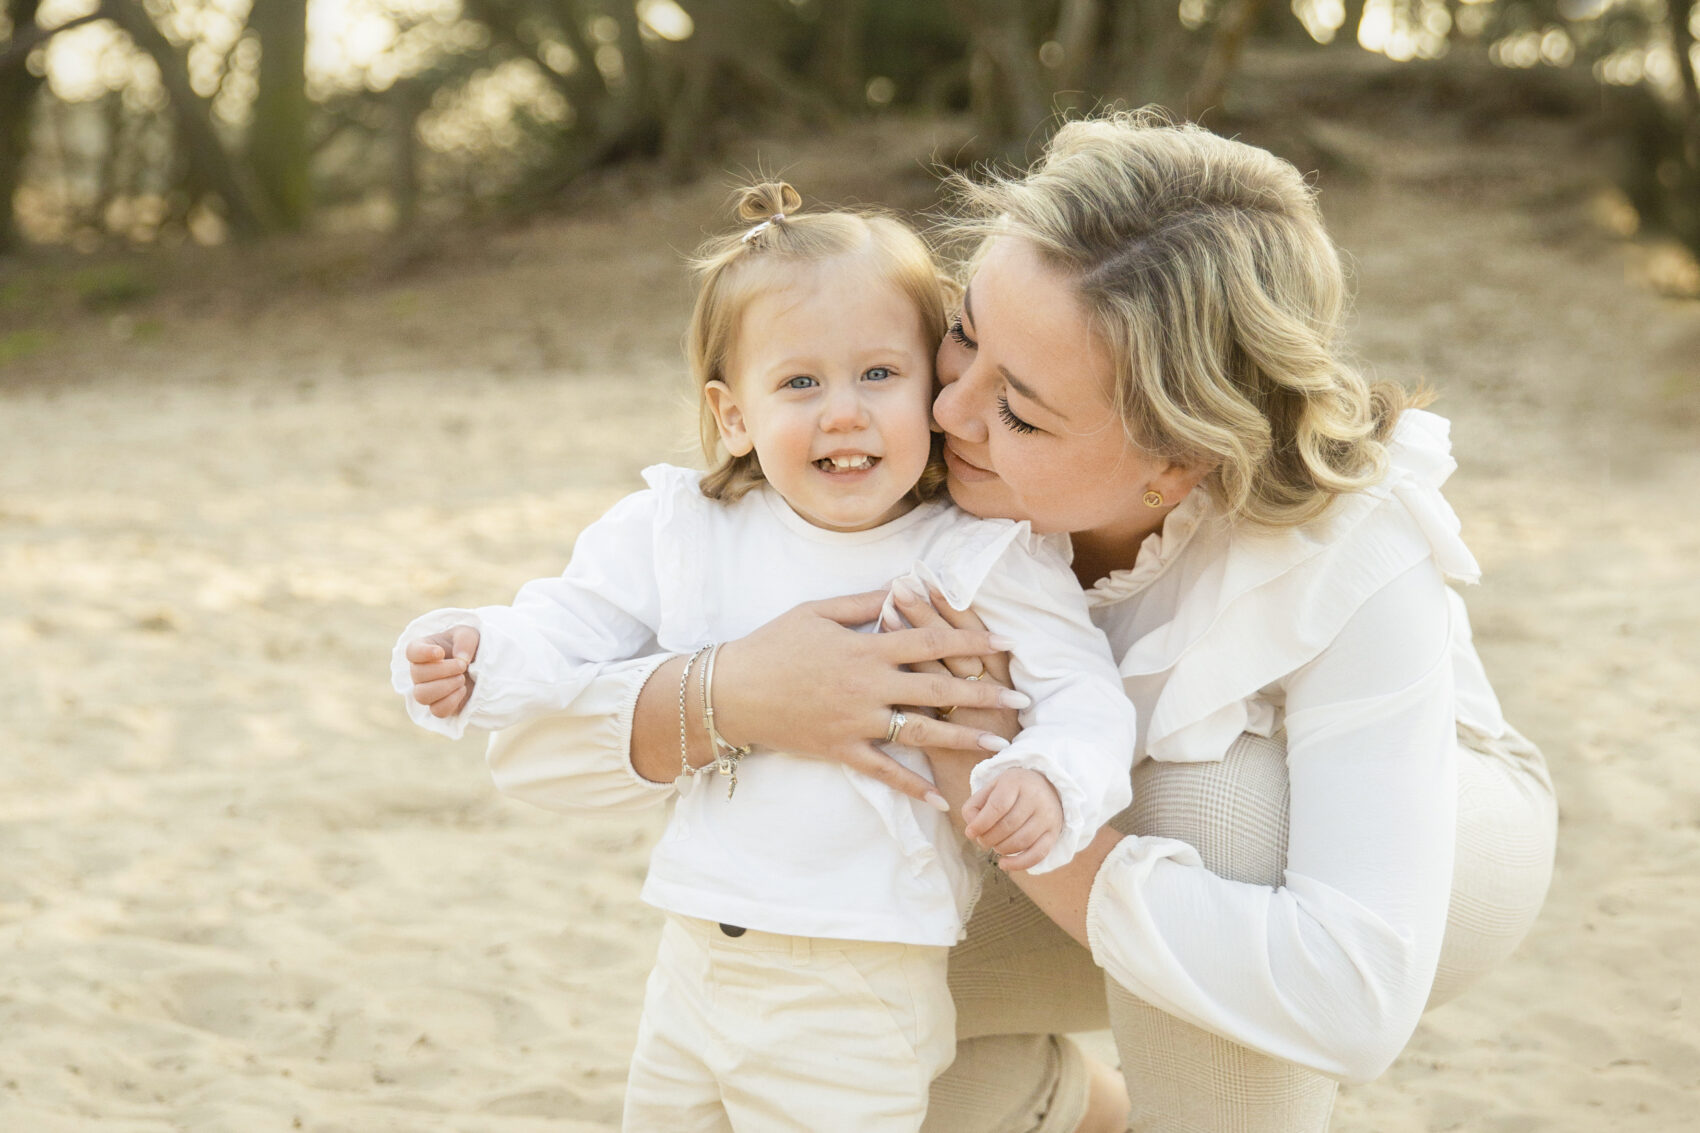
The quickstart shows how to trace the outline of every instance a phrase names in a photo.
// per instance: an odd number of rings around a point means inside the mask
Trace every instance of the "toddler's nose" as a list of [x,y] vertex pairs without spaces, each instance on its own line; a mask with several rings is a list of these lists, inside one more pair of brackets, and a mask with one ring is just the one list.
[[833,393],[827,400],[822,410],[821,427],[826,431],[841,431],[865,427],[868,419],[862,400],[854,390],[841,390]]

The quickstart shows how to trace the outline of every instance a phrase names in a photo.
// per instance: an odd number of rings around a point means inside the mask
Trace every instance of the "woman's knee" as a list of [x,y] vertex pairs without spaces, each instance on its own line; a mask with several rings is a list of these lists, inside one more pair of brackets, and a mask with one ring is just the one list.
[[1289,828],[1289,785],[1284,737],[1266,738],[1245,732],[1229,748],[1221,760],[1196,763],[1143,762],[1134,770],[1134,803],[1111,823],[1124,834],[1173,838],[1195,847],[1209,871],[1229,880],[1273,886],[1282,885]]
[[1539,751],[1514,732],[1503,741],[1474,743],[1460,751],[1457,847],[1451,904],[1435,982],[1427,1005],[1430,1009],[1454,998],[1510,956],[1531,929],[1544,902],[1551,880],[1556,841],[1556,805]]
[[1042,1035],[1100,1029],[1107,1026],[1101,972],[1088,952],[1051,921],[1001,871],[989,870],[964,940],[950,952],[949,983],[957,1011],[957,1033],[960,1040],[987,1035]]
[[1102,1119],[1093,1106],[1103,1104],[1102,1086],[1095,1086],[1091,1063],[1073,1042],[1062,1036],[1045,1034],[1007,1034],[960,1040],[954,1063],[933,1082],[923,1133],[1075,1133],[1089,1117]]

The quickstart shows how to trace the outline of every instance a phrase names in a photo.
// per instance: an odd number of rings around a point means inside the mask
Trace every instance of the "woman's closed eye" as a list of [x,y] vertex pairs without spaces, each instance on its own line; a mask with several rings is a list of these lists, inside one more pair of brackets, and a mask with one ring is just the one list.
[[950,337],[966,348],[973,349],[977,348],[977,343],[967,335],[960,313],[952,320],[947,332]]
[[997,399],[998,414],[1007,427],[1018,433],[1025,434],[1031,434],[1037,432],[1037,427],[1017,416],[1010,407],[1007,397],[1000,395]]

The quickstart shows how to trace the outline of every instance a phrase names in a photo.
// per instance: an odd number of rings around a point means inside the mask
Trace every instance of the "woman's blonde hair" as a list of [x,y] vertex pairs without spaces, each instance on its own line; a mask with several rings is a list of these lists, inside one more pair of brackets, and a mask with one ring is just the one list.
[[[914,302],[931,357],[945,332],[949,281],[942,277],[928,247],[914,231],[893,217],[870,210],[801,211],[801,196],[787,183],[765,182],[742,189],[735,198],[736,216],[752,226],[705,242],[691,262],[700,286],[685,345],[695,387],[701,397],[700,434],[708,469],[700,485],[704,496],[730,502],[765,481],[756,452],[734,457],[722,448],[717,425],[703,390],[710,381],[730,381],[725,369],[733,352],[744,313],[755,298],[783,285],[782,269],[811,265],[846,254],[868,254],[884,276]],[[918,501],[936,496],[944,485],[941,438],[935,435],[929,462],[913,492]]]
[[1039,163],[1022,176],[955,182],[963,206],[957,232],[982,239],[1008,234],[1031,242],[1045,259],[1071,276],[1116,362],[1114,402],[1133,443],[1159,456],[1213,468],[1204,481],[1231,517],[1269,525],[1296,525],[1318,516],[1337,495],[1367,487],[1383,476],[1392,424],[1413,399],[1396,383],[1369,384],[1343,356],[1339,342],[1349,297],[1338,251],[1324,229],[1313,191],[1294,166],[1264,150],[1147,112],[1123,112],[1064,125]]

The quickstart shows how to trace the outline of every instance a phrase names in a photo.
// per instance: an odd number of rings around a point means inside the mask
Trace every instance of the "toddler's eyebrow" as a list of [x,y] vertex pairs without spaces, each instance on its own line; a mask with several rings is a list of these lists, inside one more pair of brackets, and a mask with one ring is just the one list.
[[[1070,419],[1044,400],[1028,385],[1019,379],[1000,363],[997,368],[1009,386],[1026,399],[1031,401],[1062,421],[1066,422]],[[971,284],[963,290],[963,307],[970,325],[975,324],[971,303]]]

